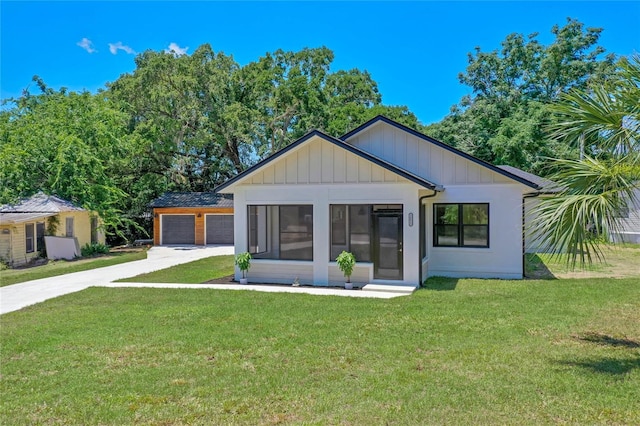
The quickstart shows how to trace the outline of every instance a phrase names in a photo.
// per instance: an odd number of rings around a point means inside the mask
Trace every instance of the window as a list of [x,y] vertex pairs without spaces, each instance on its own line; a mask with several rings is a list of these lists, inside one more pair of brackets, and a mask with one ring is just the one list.
[[434,204],[434,246],[447,247],[445,246],[458,247],[489,247],[489,204]]
[[313,205],[301,205],[263,206],[251,205],[248,208],[248,240],[249,252],[257,259],[308,260],[313,260]]
[[66,237],[73,237],[74,235],[74,218],[72,217],[67,217],[65,223],[65,227]]
[[32,223],[30,224],[26,224],[25,227],[25,233],[26,241],[25,239],[26,249],[26,253],[33,253],[35,250],[35,243],[34,234],[35,236],[34,224]]
[[98,242],[98,220],[96,216],[91,216],[90,220],[91,242],[92,244]]
[[40,223],[36,223],[36,247],[41,253],[41,255],[45,256],[44,251],[46,246],[45,245],[44,234],[45,236],[45,226],[44,222],[38,222]]
[[330,257],[333,261],[343,250],[352,252],[358,261],[371,262],[371,233],[372,228],[371,223],[372,209],[372,205],[331,205],[331,240]]

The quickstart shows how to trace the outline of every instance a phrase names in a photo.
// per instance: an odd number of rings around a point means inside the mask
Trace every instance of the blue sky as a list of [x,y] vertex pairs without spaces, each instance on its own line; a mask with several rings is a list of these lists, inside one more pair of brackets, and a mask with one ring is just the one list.
[[32,75],[39,75],[51,87],[95,91],[122,74],[134,71],[134,55],[148,49],[159,51],[173,46],[190,53],[203,43],[210,43],[214,50],[230,54],[241,66],[279,48],[296,51],[304,47],[328,46],[335,54],[332,70],[359,68],[370,72],[377,83],[386,105],[407,105],[425,125],[442,119],[469,89],[458,82],[457,74],[465,70],[468,52],[479,46],[485,51],[494,50],[509,33],[540,33],[538,40],[547,45],[552,39],[551,28],[554,24],[565,25],[567,17],[577,18],[587,26],[605,28],[599,43],[609,51],[623,56],[640,51],[640,1],[613,2],[609,1],[471,2],[365,2],[252,2],[86,1],[38,2],[1,0],[0,5],[0,98],[16,97],[30,84]]

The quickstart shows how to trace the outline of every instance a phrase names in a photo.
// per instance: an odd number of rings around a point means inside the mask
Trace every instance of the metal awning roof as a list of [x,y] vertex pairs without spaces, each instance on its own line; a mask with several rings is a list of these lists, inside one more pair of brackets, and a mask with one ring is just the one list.
[[39,219],[43,219],[50,216],[54,216],[58,213],[37,213],[0,213],[0,225],[5,225],[21,223],[37,221]]

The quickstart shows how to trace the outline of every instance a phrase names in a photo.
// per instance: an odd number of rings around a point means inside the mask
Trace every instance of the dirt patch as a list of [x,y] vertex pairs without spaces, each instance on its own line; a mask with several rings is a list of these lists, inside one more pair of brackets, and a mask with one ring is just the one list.
[[536,279],[575,278],[627,278],[636,277],[640,278],[640,246],[636,245],[628,246],[607,246],[603,249],[604,259],[596,261],[582,270],[578,264],[574,270],[566,266],[566,257],[554,257],[546,254],[532,255],[528,256],[527,261],[527,278]]
[[229,276],[222,277],[217,279],[210,280],[202,283],[203,284],[239,284],[239,282],[234,280],[234,276],[233,275],[229,275]]

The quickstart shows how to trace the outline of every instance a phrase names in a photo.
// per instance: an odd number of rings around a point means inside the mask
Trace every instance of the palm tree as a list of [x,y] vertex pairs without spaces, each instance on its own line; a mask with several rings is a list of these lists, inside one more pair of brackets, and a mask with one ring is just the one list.
[[596,259],[603,260],[602,243],[610,240],[611,235],[619,230],[620,226],[616,217],[623,211],[639,201],[635,199],[634,190],[640,187],[640,55],[636,54],[629,59],[623,58],[619,63],[619,72],[604,85],[592,88],[589,92],[574,90],[562,96],[559,102],[552,107],[559,120],[552,130],[552,136],[569,144],[580,145],[582,154],[580,160],[552,159],[551,166],[556,170],[550,177],[561,189],[559,195],[541,200],[532,229],[535,240],[552,253],[568,253],[567,262],[574,268],[578,261],[582,267]]

